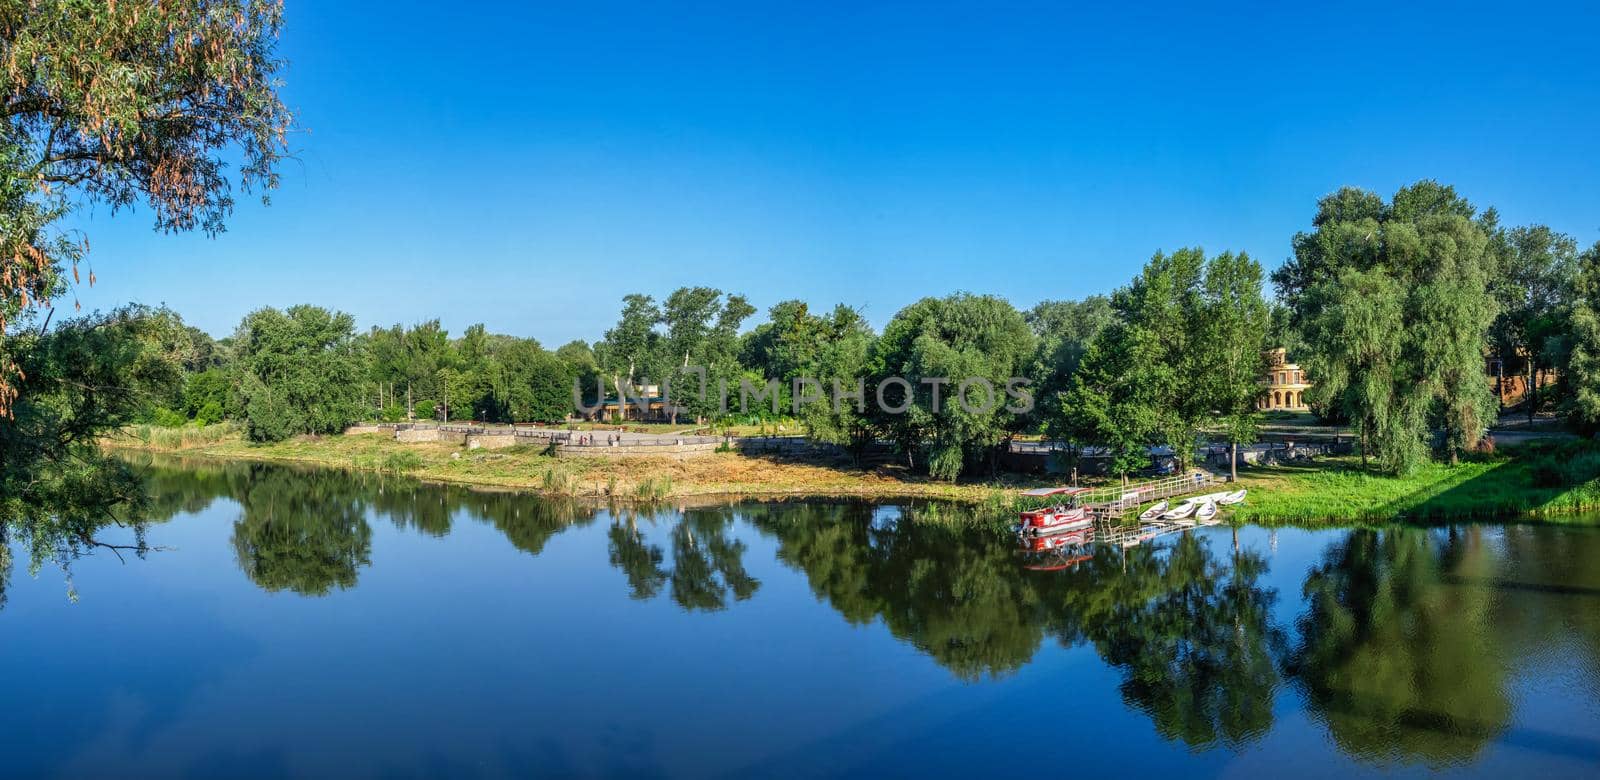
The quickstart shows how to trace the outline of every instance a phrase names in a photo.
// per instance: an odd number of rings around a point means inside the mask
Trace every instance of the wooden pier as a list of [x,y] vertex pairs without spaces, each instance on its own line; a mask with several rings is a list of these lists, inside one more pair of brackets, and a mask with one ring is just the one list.
[[1082,504],[1098,519],[1109,519],[1120,518],[1128,512],[1148,503],[1200,491],[1213,486],[1224,484],[1220,478],[1208,471],[1196,469],[1185,474],[1156,480],[1129,484],[1124,486],[1111,486],[1092,489],[1081,497]]

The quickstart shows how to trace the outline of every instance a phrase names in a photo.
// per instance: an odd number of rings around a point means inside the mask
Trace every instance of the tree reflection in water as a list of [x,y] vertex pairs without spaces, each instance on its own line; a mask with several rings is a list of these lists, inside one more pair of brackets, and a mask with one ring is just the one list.
[[1497,563],[1479,528],[1435,530],[1404,528],[1353,531],[1326,551],[1321,562],[1305,579],[1304,594],[1309,606],[1299,621],[1301,639],[1287,665],[1306,692],[1313,712],[1321,718],[1340,747],[1352,755],[1380,763],[1421,760],[1436,765],[1458,763],[1473,757],[1509,724],[1511,705],[1506,689],[1507,657],[1493,621],[1491,589],[1460,586],[1459,580],[1492,577]]
[[[1320,559],[1299,581],[1303,604],[1291,624],[1276,625],[1268,562],[1256,552],[1193,533],[1126,550],[1101,544],[1063,570],[1035,571],[1025,567],[1014,538],[947,506],[799,502],[683,510],[609,509],[606,558],[634,600],[667,599],[686,612],[723,610],[759,594],[761,583],[744,560],[753,533],[773,542],[779,563],[803,575],[816,597],[852,624],[879,624],[964,681],[1006,676],[1028,665],[1048,639],[1063,647],[1088,647],[1119,673],[1122,700],[1149,718],[1158,734],[1196,749],[1246,747],[1272,729],[1275,700],[1288,682],[1342,750],[1366,762],[1447,765],[1472,759],[1511,722],[1508,671],[1542,653],[1580,652],[1600,663],[1600,576],[1584,564],[1600,551],[1600,534],[1531,526],[1333,531]],[[241,505],[232,539],[242,571],[259,587],[317,596],[354,585],[371,556],[372,519],[387,517],[397,528],[443,537],[463,518],[488,523],[518,549],[537,557],[557,534],[594,522],[598,509],[523,495],[423,485],[406,478],[232,463],[185,462],[176,469],[146,464],[149,524],[203,508],[220,495]],[[11,567],[9,547],[0,547],[0,577]]]
[[1221,742],[1238,747],[1270,729],[1272,696],[1280,680],[1274,660],[1283,643],[1282,632],[1269,625],[1273,592],[1258,583],[1267,563],[1252,552],[1219,557],[1198,537],[1183,535],[1171,549],[1094,547],[1088,559],[1065,571],[1031,571],[1022,567],[1015,541],[1006,534],[956,530],[947,516],[941,523],[919,522],[914,509],[885,521],[884,512],[865,505],[803,505],[750,510],[759,527],[779,538],[779,558],[806,574],[814,592],[855,624],[881,620],[894,635],[913,644],[964,680],[1009,674],[1031,661],[1047,635],[1067,646],[1089,641],[1105,661],[1123,671],[1122,695],[1130,705],[1150,715],[1163,735],[1198,748]]
[[674,603],[688,611],[715,611],[727,608],[729,596],[738,602],[751,598],[760,587],[759,581],[748,573],[743,561],[746,544],[730,535],[737,516],[731,507],[711,509],[689,509],[680,514],[670,531],[671,565],[666,567],[666,558],[661,547],[650,543],[639,526],[639,512],[635,510],[612,510],[619,515],[608,532],[609,563],[625,574],[632,599],[653,599],[666,585]]

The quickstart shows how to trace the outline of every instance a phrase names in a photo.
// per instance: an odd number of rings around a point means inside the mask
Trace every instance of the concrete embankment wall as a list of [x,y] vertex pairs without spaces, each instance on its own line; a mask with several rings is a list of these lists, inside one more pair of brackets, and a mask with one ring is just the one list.
[[428,442],[435,442],[457,444],[465,444],[468,435],[464,432],[437,428],[412,428],[414,429],[396,430],[394,440],[405,443]]
[[[681,458],[701,456],[715,451],[724,443],[722,438],[703,436],[671,436],[631,433],[579,432],[548,428],[510,427],[454,424],[419,423],[381,423],[350,426],[344,433],[351,435],[390,433],[400,443],[442,443],[463,445],[469,449],[501,449],[516,446],[530,446],[545,448],[556,445],[555,454],[560,457],[664,457]],[[580,439],[589,443],[577,443]]]
[[675,459],[682,459],[701,456],[715,452],[720,445],[719,441],[707,443],[659,444],[573,445],[558,445],[555,453],[559,457],[590,457],[613,458],[648,457],[667,457]]

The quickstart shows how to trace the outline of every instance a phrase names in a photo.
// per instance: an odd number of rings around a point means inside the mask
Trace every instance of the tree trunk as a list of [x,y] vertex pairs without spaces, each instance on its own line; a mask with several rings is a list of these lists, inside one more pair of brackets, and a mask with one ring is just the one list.
[[1525,391],[1528,421],[1531,426],[1534,422],[1536,413],[1537,385],[1538,378],[1537,370],[1534,362],[1530,356],[1528,360],[1528,379]]
[[1504,358],[1496,360],[1496,384],[1497,406],[1499,413],[1503,414],[1505,410],[1504,399]]
[[1230,442],[1230,481],[1237,482],[1237,470],[1238,442]]

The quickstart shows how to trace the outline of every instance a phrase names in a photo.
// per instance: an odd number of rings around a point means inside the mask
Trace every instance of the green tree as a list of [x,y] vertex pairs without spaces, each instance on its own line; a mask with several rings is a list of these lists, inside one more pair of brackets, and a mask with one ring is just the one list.
[[1111,297],[1117,320],[1098,334],[1084,358],[1054,429],[1073,440],[1109,447],[1112,473],[1125,474],[1149,463],[1148,448],[1159,444],[1170,447],[1181,466],[1191,462],[1202,422],[1212,409],[1204,393],[1195,390],[1202,380],[1199,343],[1206,312],[1203,284],[1206,259],[1201,249],[1181,249],[1169,255],[1158,252],[1134,280]]
[[1596,243],[1582,254],[1578,262],[1566,337],[1569,345],[1563,379],[1569,387],[1568,416],[1575,427],[1589,435],[1600,430],[1600,243]]
[[357,352],[353,320],[348,314],[336,313],[310,305],[296,305],[283,312],[269,307],[247,314],[236,334],[241,380],[238,390],[249,436],[258,441],[277,441],[298,433],[336,433],[361,416],[360,383],[364,367]]
[[[874,337],[861,312],[841,304],[825,315],[814,315],[804,301],[792,300],[778,303],[769,309],[769,321],[754,329],[743,342],[744,363],[767,377],[781,379],[782,408],[796,413],[812,439],[843,446],[858,455],[873,437],[867,410],[873,390],[866,384],[873,372],[870,361]],[[796,381],[815,380],[816,384],[803,387],[798,398],[795,393]],[[840,402],[834,404],[836,384]],[[860,390],[860,401],[853,397]]]
[[[1410,470],[1427,451],[1430,422],[1443,429],[1444,451],[1451,460],[1480,440],[1493,413],[1493,397],[1482,373],[1483,347],[1496,307],[1488,287],[1494,258],[1483,222],[1473,221],[1474,207],[1449,187],[1426,180],[1399,190],[1388,203],[1372,193],[1346,188],[1320,201],[1312,232],[1295,236],[1295,256],[1273,275],[1280,299],[1294,309],[1293,324],[1305,332],[1308,371],[1318,379],[1312,397],[1321,404],[1338,403],[1337,412],[1355,423],[1383,467],[1394,474]],[[1392,355],[1376,344],[1375,321],[1341,322],[1344,313],[1358,316],[1381,315],[1386,338],[1396,343]],[[1384,297],[1379,301],[1357,301],[1355,288]]]
[[494,362],[501,373],[501,389],[495,393],[501,399],[506,421],[555,423],[561,421],[573,411],[572,388],[578,366],[544,350],[532,339],[508,339],[496,346]]
[[1346,269],[1335,284],[1319,286],[1306,304],[1314,312],[1304,324],[1307,340],[1323,346],[1308,361],[1317,379],[1311,390],[1312,404],[1336,410],[1354,426],[1361,444],[1363,463],[1375,451],[1387,470],[1399,471],[1422,456],[1422,444],[1415,432],[1423,423],[1424,408],[1401,397],[1395,379],[1401,368],[1404,315],[1404,292],[1393,278],[1383,273]]
[[902,385],[885,385],[884,399],[890,410],[905,404],[906,412],[896,413],[873,404],[876,425],[893,439],[908,456],[925,450],[929,472],[938,479],[953,480],[968,466],[985,462],[992,467],[995,448],[1019,422],[1007,393],[1011,378],[1020,376],[1034,350],[1033,335],[1020,314],[1007,301],[994,297],[961,293],[943,298],[926,298],[903,309],[887,324],[871,358],[880,371],[876,385],[897,377],[909,384],[909,398]]
[[1267,370],[1266,339],[1270,322],[1270,313],[1262,293],[1263,272],[1259,264],[1244,254],[1223,253],[1207,261],[1204,284],[1204,298],[1199,337],[1193,342],[1197,360],[1196,377],[1199,393],[1230,446],[1230,477],[1237,479],[1237,445],[1255,441],[1260,416],[1258,402],[1262,394],[1261,379]]
[[1493,213],[1488,213],[1484,222],[1491,230],[1491,250],[1496,262],[1490,287],[1499,309],[1490,330],[1490,344],[1502,366],[1520,366],[1525,379],[1528,417],[1531,423],[1539,407],[1539,372],[1554,366],[1555,337],[1564,329],[1577,263],[1576,240],[1542,225],[1521,227],[1505,230],[1497,227]]
[[70,265],[74,282],[89,243],[59,226],[62,219],[81,204],[104,204],[114,212],[145,202],[159,230],[221,232],[234,204],[233,183],[248,191],[275,187],[291,118],[276,93],[280,62],[274,53],[282,11],[277,0],[181,0],[159,3],[91,3],[74,0],[0,3],[0,202],[5,225],[0,230],[0,417],[9,416],[17,399],[20,363],[28,359],[10,337],[29,309],[45,305],[66,288],[63,268]]
[[658,382],[662,374],[658,370],[671,362],[662,360],[662,336],[656,329],[662,318],[662,312],[650,295],[631,294],[624,297],[624,306],[617,323],[595,347],[595,355],[601,371],[608,377],[619,400],[625,403],[639,379],[649,378],[652,373]]
[[207,424],[220,421],[224,415],[223,411],[228,405],[229,396],[232,392],[232,377],[226,369],[218,367],[188,374],[185,378],[183,393],[183,409],[189,417]]
[[1071,389],[1073,379],[1095,337],[1115,320],[1115,314],[1108,297],[1094,294],[1080,301],[1042,301],[1023,315],[1036,338],[1036,348],[1025,375],[1032,381],[1036,402],[1031,425],[1037,431],[1062,416],[1062,396]]
[[663,320],[667,333],[663,346],[672,363],[664,369],[669,380],[674,422],[680,405],[701,419],[723,415],[721,387],[725,385],[735,388],[742,369],[739,359],[741,324],[756,311],[742,295],[724,294],[712,288],[680,288],[669,297],[663,310]]
[[555,356],[565,364],[568,372],[576,378],[579,390],[578,397],[585,405],[593,405],[603,394],[603,390],[596,390],[604,382],[594,352],[587,343],[581,340],[574,340],[562,346],[555,351]]

